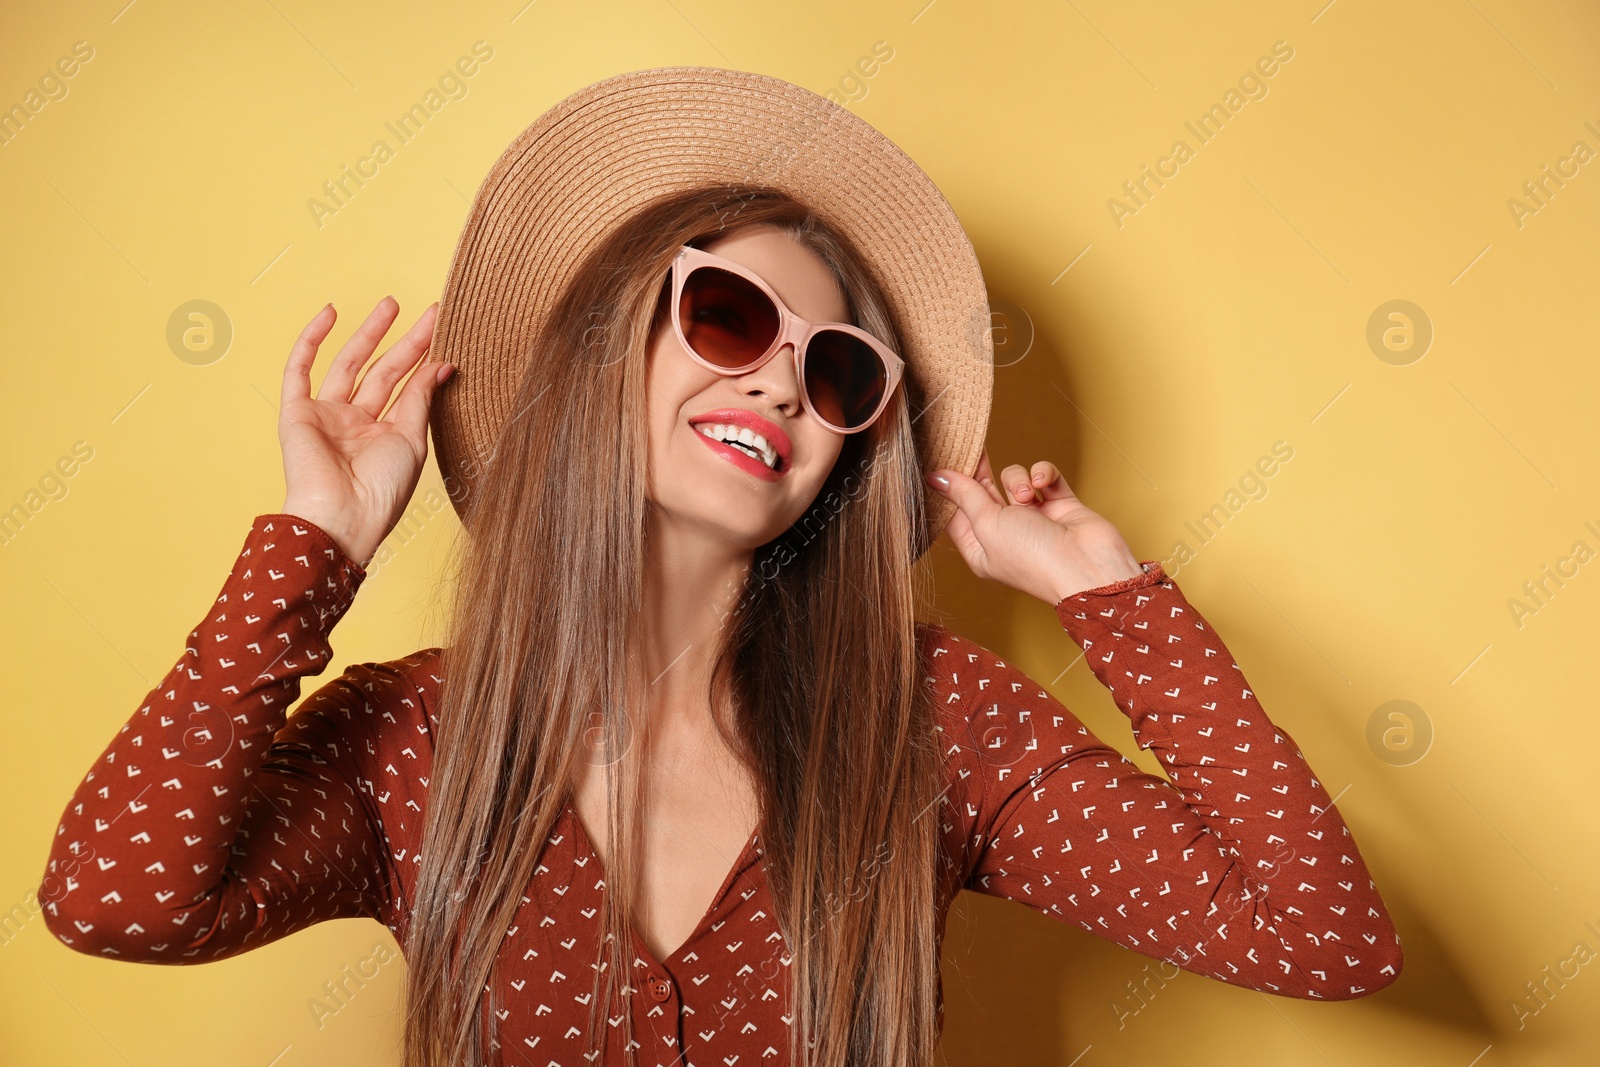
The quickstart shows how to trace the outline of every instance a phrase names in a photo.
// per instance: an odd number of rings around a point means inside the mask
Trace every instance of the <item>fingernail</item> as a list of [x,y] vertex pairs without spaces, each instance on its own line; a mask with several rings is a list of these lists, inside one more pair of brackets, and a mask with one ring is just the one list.
[[932,485],[941,490],[948,490],[950,486],[948,477],[936,471],[927,473],[926,480]]

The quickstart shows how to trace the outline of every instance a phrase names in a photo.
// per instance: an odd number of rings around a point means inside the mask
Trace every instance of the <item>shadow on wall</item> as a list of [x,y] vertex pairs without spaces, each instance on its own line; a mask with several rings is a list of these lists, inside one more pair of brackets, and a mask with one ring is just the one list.
[[[1252,1011],[1241,998],[1262,995],[1163,964],[1068,924],[1055,922],[1008,901],[963,891],[950,908],[943,964],[947,1018],[941,1050],[942,1062],[1070,1063],[1091,1045],[1106,1053],[1133,1033],[1165,1042],[1174,1014],[1233,1006]],[[1328,676],[1329,666],[1315,650],[1252,608],[1196,604],[1208,613],[1257,686],[1297,694],[1292,700],[1262,698],[1267,712],[1296,738],[1318,770],[1346,769],[1328,788],[1336,799],[1356,771],[1364,812],[1406,813],[1416,809],[1399,775],[1409,772],[1369,750],[1366,713],[1354,718],[1345,695],[1305,681]],[[1459,1033],[1463,1044],[1481,1048],[1517,1030],[1516,1018],[1502,1001],[1487,1002],[1468,979],[1468,968],[1436,934],[1427,912],[1402,894],[1394,864],[1370,850],[1387,839],[1386,856],[1394,856],[1394,838],[1427,836],[1427,827],[1394,828],[1350,826],[1400,933],[1407,963],[1398,981],[1378,994],[1326,1010],[1344,1012],[1382,1010],[1411,1015],[1436,1030]],[[1005,360],[998,340],[994,411],[988,446],[996,474],[1008,463],[1050,459],[1077,489],[1084,450],[1100,432],[1067,398],[1080,395],[1071,370],[1084,357],[1059,338],[1034,335],[1025,359]],[[999,650],[1006,647],[1006,620],[1017,618],[1036,626],[1037,605],[1023,595],[975,578],[946,542],[934,554],[939,607],[961,603],[969,637]],[[1107,515],[1122,528],[1140,558],[1159,558],[1167,547]],[[1126,466],[1118,473],[1134,480],[1159,503],[1160,494]],[[1127,729],[1103,740],[1124,752],[1131,747]],[[1482,881],[1466,877],[1455,884],[1462,893],[1481,893]],[[1496,908],[1485,899],[1468,909],[1491,920]],[[1076,655],[1077,646],[1063,634],[1064,652]],[[1240,1053],[1256,1041],[1235,1035]],[[1165,997],[1164,1012],[1144,1012]],[[1257,650],[1248,665],[1242,660],[1245,650]],[[1259,1037],[1269,1046],[1277,1035]]]

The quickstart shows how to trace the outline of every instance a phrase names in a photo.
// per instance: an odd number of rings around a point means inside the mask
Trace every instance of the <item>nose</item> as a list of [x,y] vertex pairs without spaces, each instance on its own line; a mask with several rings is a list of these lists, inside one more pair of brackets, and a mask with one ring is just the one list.
[[766,362],[759,367],[739,377],[737,387],[747,395],[761,395],[770,399],[777,410],[789,416],[796,416],[802,409],[799,384],[796,373],[797,365],[795,345],[786,341]]

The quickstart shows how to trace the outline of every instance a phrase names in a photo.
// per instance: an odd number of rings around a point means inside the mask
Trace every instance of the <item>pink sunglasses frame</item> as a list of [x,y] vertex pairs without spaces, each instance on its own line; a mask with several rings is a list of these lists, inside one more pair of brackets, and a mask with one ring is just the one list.
[[[837,434],[853,434],[869,428],[883,413],[903,377],[904,361],[894,351],[867,332],[850,324],[838,322],[812,322],[793,313],[762,278],[736,262],[690,245],[682,245],[671,266],[670,316],[675,335],[684,349],[696,362],[710,370],[728,376],[748,373],[764,365],[786,342],[793,345],[796,379],[804,408],[824,427]],[[692,270],[702,266],[716,267],[750,281],[772,301],[780,317],[779,331],[769,349],[749,364],[738,368],[727,368],[711,363],[694,350],[683,333],[680,310],[683,287]],[[812,404],[806,389],[803,362],[810,337],[824,329],[842,331],[862,340],[883,360],[886,371],[886,387],[878,407],[859,427],[841,428],[823,418]]]

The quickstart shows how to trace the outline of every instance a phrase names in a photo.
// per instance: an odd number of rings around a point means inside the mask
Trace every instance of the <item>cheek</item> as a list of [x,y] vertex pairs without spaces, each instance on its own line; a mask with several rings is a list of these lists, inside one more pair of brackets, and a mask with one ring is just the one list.
[[686,371],[682,360],[674,358],[675,353],[663,349],[671,343],[670,335],[667,341],[657,343],[653,348],[646,381],[646,417],[653,433],[659,434],[670,428],[681,415],[683,406],[699,388]]
[[842,438],[827,431],[821,431],[821,437],[814,437],[807,442],[809,454],[815,457],[815,462],[812,466],[809,475],[808,496],[814,499],[837,464],[842,450]]
[[[677,435],[698,432],[684,425],[686,418],[711,404],[701,395],[716,384],[718,376],[696,365],[681,351],[673,335],[669,331],[652,346],[646,384],[645,417],[655,463],[668,463],[665,451],[674,445]],[[677,442],[676,447],[683,447],[682,442]]]
[[646,382],[645,411],[645,431],[647,436],[650,466],[656,478],[671,472],[673,465],[668,455],[674,429],[682,414],[681,408],[687,396],[683,391],[683,385],[670,371],[670,354],[657,351],[653,356]]

